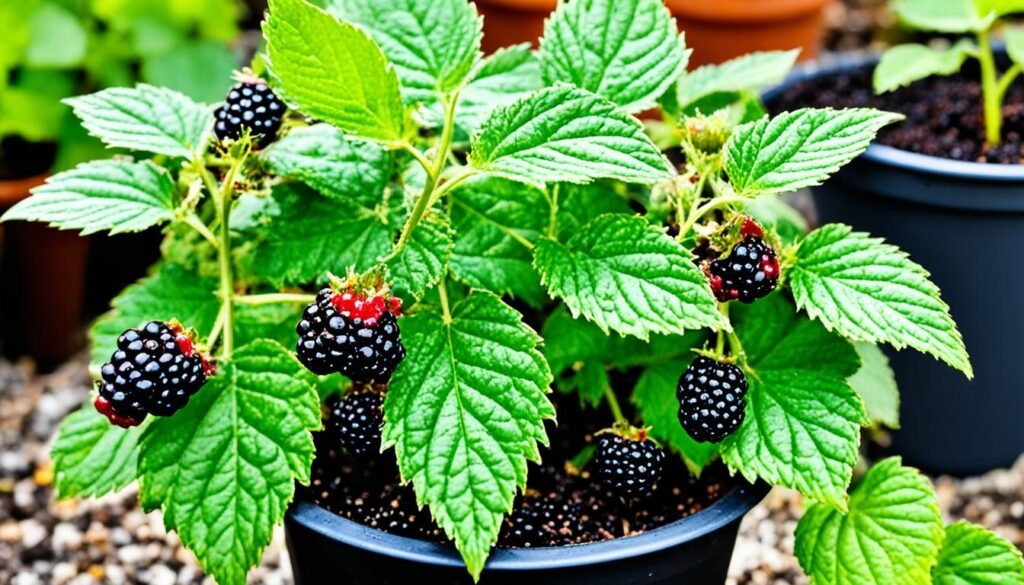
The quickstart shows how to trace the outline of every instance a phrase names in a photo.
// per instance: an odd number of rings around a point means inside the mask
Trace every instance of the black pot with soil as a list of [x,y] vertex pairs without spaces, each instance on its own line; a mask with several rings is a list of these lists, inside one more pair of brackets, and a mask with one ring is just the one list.
[[894,433],[894,447],[909,464],[934,472],[967,475],[1011,465],[1024,450],[1024,392],[1020,388],[1019,360],[1024,341],[1024,304],[1016,292],[1024,286],[1024,275],[1017,254],[1024,223],[1024,83],[1011,86],[1004,104],[1003,144],[997,148],[985,147],[978,71],[967,66],[959,76],[921,80],[910,87],[876,97],[870,87],[875,58],[850,56],[824,66],[806,66],[765,96],[771,112],[806,107],[873,107],[903,113],[908,119],[880,132],[878,142],[823,185],[812,189],[819,223],[842,222],[885,239],[906,251],[930,273],[959,324],[977,376],[972,381],[928,356],[910,350],[891,353],[891,362],[901,390],[901,429]]
[[[724,583],[742,517],[766,495],[770,487],[730,477],[723,466],[711,466],[698,479],[689,473],[679,457],[671,455],[654,496],[639,502],[623,502],[590,479],[586,466],[579,473],[564,464],[594,438],[576,407],[560,409],[564,419],[549,428],[553,446],[543,451],[544,464],[531,466],[528,490],[517,498],[513,513],[508,517],[480,580],[481,585],[523,584],[540,585],[603,585],[693,583],[716,585]],[[419,510],[410,486],[401,486],[391,450],[375,461],[355,460],[339,448],[339,439],[324,431],[316,437],[318,457],[313,467],[311,486],[300,489],[285,519],[286,535],[297,585],[321,583],[327,574],[335,581],[355,585],[392,585],[416,583],[463,585],[473,583],[458,552],[432,521],[428,510]]]

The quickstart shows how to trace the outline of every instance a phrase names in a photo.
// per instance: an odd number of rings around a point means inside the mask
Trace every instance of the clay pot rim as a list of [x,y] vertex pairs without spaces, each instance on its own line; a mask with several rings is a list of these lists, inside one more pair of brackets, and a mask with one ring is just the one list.
[[706,2],[690,0],[664,0],[675,17],[683,19],[723,25],[734,24],[753,24],[798,19],[822,10],[835,0],[715,0],[715,2]]
[[46,171],[37,175],[21,178],[4,180],[0,179],[0,208],[6,207],[15,204],[29,196],[31,189],[43,184],[50,175],[50,171]]
[[477,4],[495,6],[500,7],[506,10],[521,12],[543,12],[545,15],[555,9],[558,0],[474,0]]

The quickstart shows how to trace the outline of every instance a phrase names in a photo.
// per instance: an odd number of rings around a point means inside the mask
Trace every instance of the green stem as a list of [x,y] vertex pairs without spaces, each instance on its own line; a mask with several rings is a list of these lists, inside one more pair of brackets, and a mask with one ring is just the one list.
[[408,142],[403,142],[400,146],[401,149],[413,156],[413,157],[422,167],[428,174],[432,171],[432,164],[418,149]]
[[617,398],[613,390],[610,385],[604,387],[604,396],[615,420],[616,426],[628,426],[628,422],[625,418],[623,414]]
[[275,293],[267,293],[269,294],[246,295],[234,295],[234,302],[238,304],[251,305],[260,305],[282,303],[291,303],[308,304],[315,300],[315,295],[309,294]]
[[234,295],[234,284],[231,257],[230,228],[229,223],[231,207],[233,199],[235,178],[244,163],[248,153],[244,151],[234,162],[225,175],[219,190],[215,192],[215,202],[219,223],[220,245],[218,249],[218,254],[220,274],[220,291],[222,303],[222,312],[224,316],[223,337],[221,355],[222,359],[230,359],[234,348],[234,311],[233,307]]
[[446,287],[447,274],[438,282],[438,289],[443,316],[443,323],[449,326],[452,322],[452,319]]
[[[556,183],[552,188],[548,198],[550,207],[549,225],[548,234],[549,238],[553,240],[557,240],[557,224],[558,202],[560,191],[560,183]],[[544,193],[548,193],[546,189]]]
[[1001,104],[1004,101],[1005,94],[1009,87],[1022,71],[1021,65],[1014,64],[1005,72],[999,80],[997,88],[998,100]]
[[443,197],[452,191],[457,186],[466,180],[476,175],[480,172],[477,168],[463,167],[452,177],[448,179],[435,190],[430,199],[431,200],[428,206],[433,205]]
[[214,325],[206,339],[207,347],[212,349],[215,345],[220,335],[224,328],[226,315],[225,316],[224,306],[222,305],[215,322]]
[[999,90],[999,85],[995,62],[990,43],[988,31],[982,31],[977,34],[978,48],[978,57],[981,68],[981,79],[983,98],[983,107],[987,142],[992,146],[998,146],[1001,140],[1001,98]]
[[191,213],[184,217],[184,222],[194,229],[217,249],[220,247],[220,242],[210,229],[193,213]]
[[[724,347],[726,335],[725,328],[721,327],[717,330],[716,351],[716,357],[720,358],[724,357]],[[719,303],[719,309],[721,313],[728,322],[729,314],[729,303]]]

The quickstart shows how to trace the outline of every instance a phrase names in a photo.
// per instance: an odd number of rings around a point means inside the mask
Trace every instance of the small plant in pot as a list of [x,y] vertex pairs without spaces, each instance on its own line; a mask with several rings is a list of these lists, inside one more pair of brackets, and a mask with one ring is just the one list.
[[[1024,577],[1020,555],[1008,542],[969,524],[944,525],[929,481],[894,458],[876,464],[850,489],[874,388],[857,374],[886,369],[872,341],[914,345],[925,335],[946,341],[938,356],[969,372],[966,353],[937,289],[902,251],[843,225],[824,226],[804,237],[772,196],[824,181],[898,116],[872,109],[807,109],[771,118],[760,116],[746,86],[709,115],[670,116],[661,139],[686,161],[674,166],[633,116],[663,99],[684,111],[686,50],[666,9],[652,0],[607,5],[565,1],[551,18],[540,52],[514,46],[482,61],[479,16],[464,0],[414,2],[387,9],[361,2],[335,2],[330,13],[302,0],[271,0],[265,27],[267,71],[245,71],[216,110],[164,89],[96,93],[78,113],[89,130],[109,144],[160,155],[153,160],[94,162],[56,176],[5,218],[47,221],[72,229],[123,230],[166,224],[164,259],[151,276],[126,290],[93,329],[97,394],[62,425],[53,449],[58,489],[63,497],[96,496],[138,480],[143,507],[164,512],[164,520],[219,583],[241,584],[284,519],[298,583],[322,582],[324,575],[352,583],[462,582],[723,582],[739,521],[773,483],[797,489],[813,502],[796,533],[798,555],[816,583],[947,583],[980,572]],[[875,314],[904,315],[909,298],[943,324],[936,329],[906,328]]]
[[[804,69],[767,96],[770,109],[777,112],[807,106],[876,107],[906,114],[906,120],[882,130],[877,143],[829,182],[812,190],[820,221],[841,221],[864,227],[906,250],[931,273],[954,312],[972,354],[976,380],[970,381],[911,351],[891,355],[892,363],[905,394],[902,427],[894,436],[895,449],[912,463],[932,471],[964,475],[1010,465],[1024,450],[1024,432],[1015,413],[1024,409],[1024,395],[1014,389],[1016,349],[1024,340],[1019,327],[1003,325],[1024,321],[1024,309],[1014,299],[997,294],[982,303],[975,285],[977,274],[995,271],[1009,274],[1002,286],[1024,284],[1014,271],[998,267],[994,251],[1012,246],[1024,224],[1024,200],[1019,196],[1024,183],[1024,129],[1021,125],[1024,91],[1019,75],[1024,58],[1024,34],[1018,27],[1000,26],[1004,16],[1024,10],[1024,3],[959,0],[948,2],[901,0],[891,4],[903,23],[913,28],[954,37],[932,45],[898,45],[877,58],[856,56],[821,69]],[[1001,31],[1006,50],[993,50],[992,36]],[[956,245],[950,245],[949,234],[956,234]]]

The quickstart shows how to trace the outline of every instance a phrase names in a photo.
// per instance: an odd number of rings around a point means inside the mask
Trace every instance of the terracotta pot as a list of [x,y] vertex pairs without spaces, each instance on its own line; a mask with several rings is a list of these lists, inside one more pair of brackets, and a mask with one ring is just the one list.
[[834,0],[666,0],[666,4],[677,19],[680,29],[685,31],[687,44],[693,51],[690,63],[691,67],[711,63],[718,63],[753,51],[801,49],[800,60],[809,60],[817,55],[824,29],[824,9]]
[[475,0],[478,9],[484,17],[484,27],[483,48],[485,52],[490,53],[502,47],[528,42],[533,43],[535,47],[543,32],[545,18],[553,11],[557,4],[557,0]]
[[[0,301],[5,353],[28,354],[44,367],[57,364],[71,355],[82,343],[82,307],[89,240],[74,232],[57,230],[42,223],[18,221],[0,224],[2,239],[2,253],[0,265]],[[47,174],[27,178],[0,181],[0,213],[29,195],[31,189],[43,183]]]

